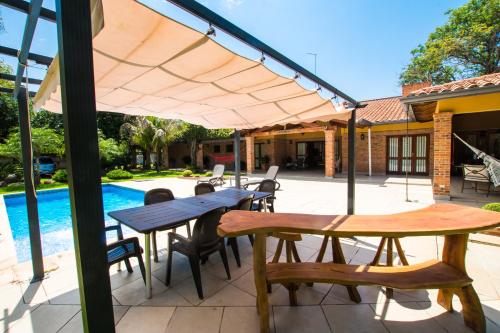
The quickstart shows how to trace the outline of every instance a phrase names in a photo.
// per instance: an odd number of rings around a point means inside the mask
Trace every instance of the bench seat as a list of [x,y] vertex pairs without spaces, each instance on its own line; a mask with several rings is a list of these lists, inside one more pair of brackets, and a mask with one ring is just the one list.
[[266,265],[266,278],[269,283],[280,283],[285,284],[290,282],[307,283],[311,282],[326,283],[333,283],[345,285],[376,285],[399,289],[426,289],[459,288],[469,285],[473,282],[466,274],[447,264],[436,260],[432,260],[419,264],[406,266],[388,267],[357,265],[326,263],[270,263]]

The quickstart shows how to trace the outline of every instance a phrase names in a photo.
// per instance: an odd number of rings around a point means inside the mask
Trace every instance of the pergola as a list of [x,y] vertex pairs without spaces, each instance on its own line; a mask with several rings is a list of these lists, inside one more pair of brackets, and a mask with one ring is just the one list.
[[[15,81],[14,90],[2,89],[2,93],[12,93],[18,102],[33,270],[35,280],[44,277],[36,194],[34,186],[28,96],[34,96],[22,83],[28,59],[50,67],[43,82],[27,78],[32,83],[41,85],[35,99],[35,104],[63,114],[69,189],[81,303],[85,331],[100,332],[114,332],[114,325],[110,283],[106,259],[103,206],[101,190],[96,111],[106,111],[180,119],[213,128],[234,128],[236,186],[240,185],[240,130],[268,126],[339,120],[348,122],[348,214],[354,214],[355,156],[355,128],[356,108],[363,107],[358,102],[264,43],[195,1],[187,0],[167,0],[209,24],[208,32],[203,34],[131,0],[57,0],[55,12],[42,7],[42,0],[0,0],[3,5],[28,13],[20,50],[0,47],[0,53],[18,57],[19,64],[15,76],[4,75],[0,78]],[[57,24],[59,54],[53,59],[29,52],[38,18]],[[225,48],[213,40],[215,27],[262,53],[260,61],[247,59]],[[320,96],[318,92],[305,89],[295,81],[300,75],[351,104],[351,109],[347,110]],[[287,78],[273,72],[264,65],[264,57],[269,57],[295,72],[295,77]]]

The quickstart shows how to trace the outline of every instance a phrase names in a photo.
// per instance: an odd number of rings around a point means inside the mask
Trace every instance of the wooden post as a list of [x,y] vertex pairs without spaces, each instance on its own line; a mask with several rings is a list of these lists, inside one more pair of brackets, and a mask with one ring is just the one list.
[[115,332],[110,282],[108,269],[100,171],[94,81],[91,17],[91,0],[57,0],[56,3],[60,72],[61,92],[69,189],[75,249],[84,332]]
[[254,269],[254,277],[257,294],[257,308],[260,318],[260,333],[269,333],[269,318],[268,297],[267,292],[266,269],[266,235],[263,233],[259,233],[255,235],[253,251]]
[[25,88],[21,87],[17,96],[19,115],[19,119],[21,143],[22,156],[24,180],[29,228],[31,255],[34,282],[44,278],[44,268],[39,222],[37,199],[33,176],[33,158],[29,108],[26,94],[28,93]]

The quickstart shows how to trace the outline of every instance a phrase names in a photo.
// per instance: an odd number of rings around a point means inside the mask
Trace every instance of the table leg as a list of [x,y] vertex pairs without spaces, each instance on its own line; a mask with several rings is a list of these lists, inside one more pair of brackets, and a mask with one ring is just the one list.
[[268,211],[267,202],[267,198],[264,198],[263,200],[264,212],[267,213]]
[[152,297],[152,287],[151,266],[151,235],[152,234],[149,233],[145,234],[145,259],[146,281],[146,298],[149,299]]

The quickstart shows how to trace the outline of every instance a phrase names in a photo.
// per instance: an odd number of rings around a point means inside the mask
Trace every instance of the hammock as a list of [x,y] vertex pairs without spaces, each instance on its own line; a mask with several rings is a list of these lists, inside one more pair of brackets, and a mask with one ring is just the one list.
[[476,158],[482,159],[490,175],[491,180],[496,188],[497,187],[500,186],[500,161],[497,159],[472,146],[465,141],[453,132],[454,136],[470,149],[474,152]]

